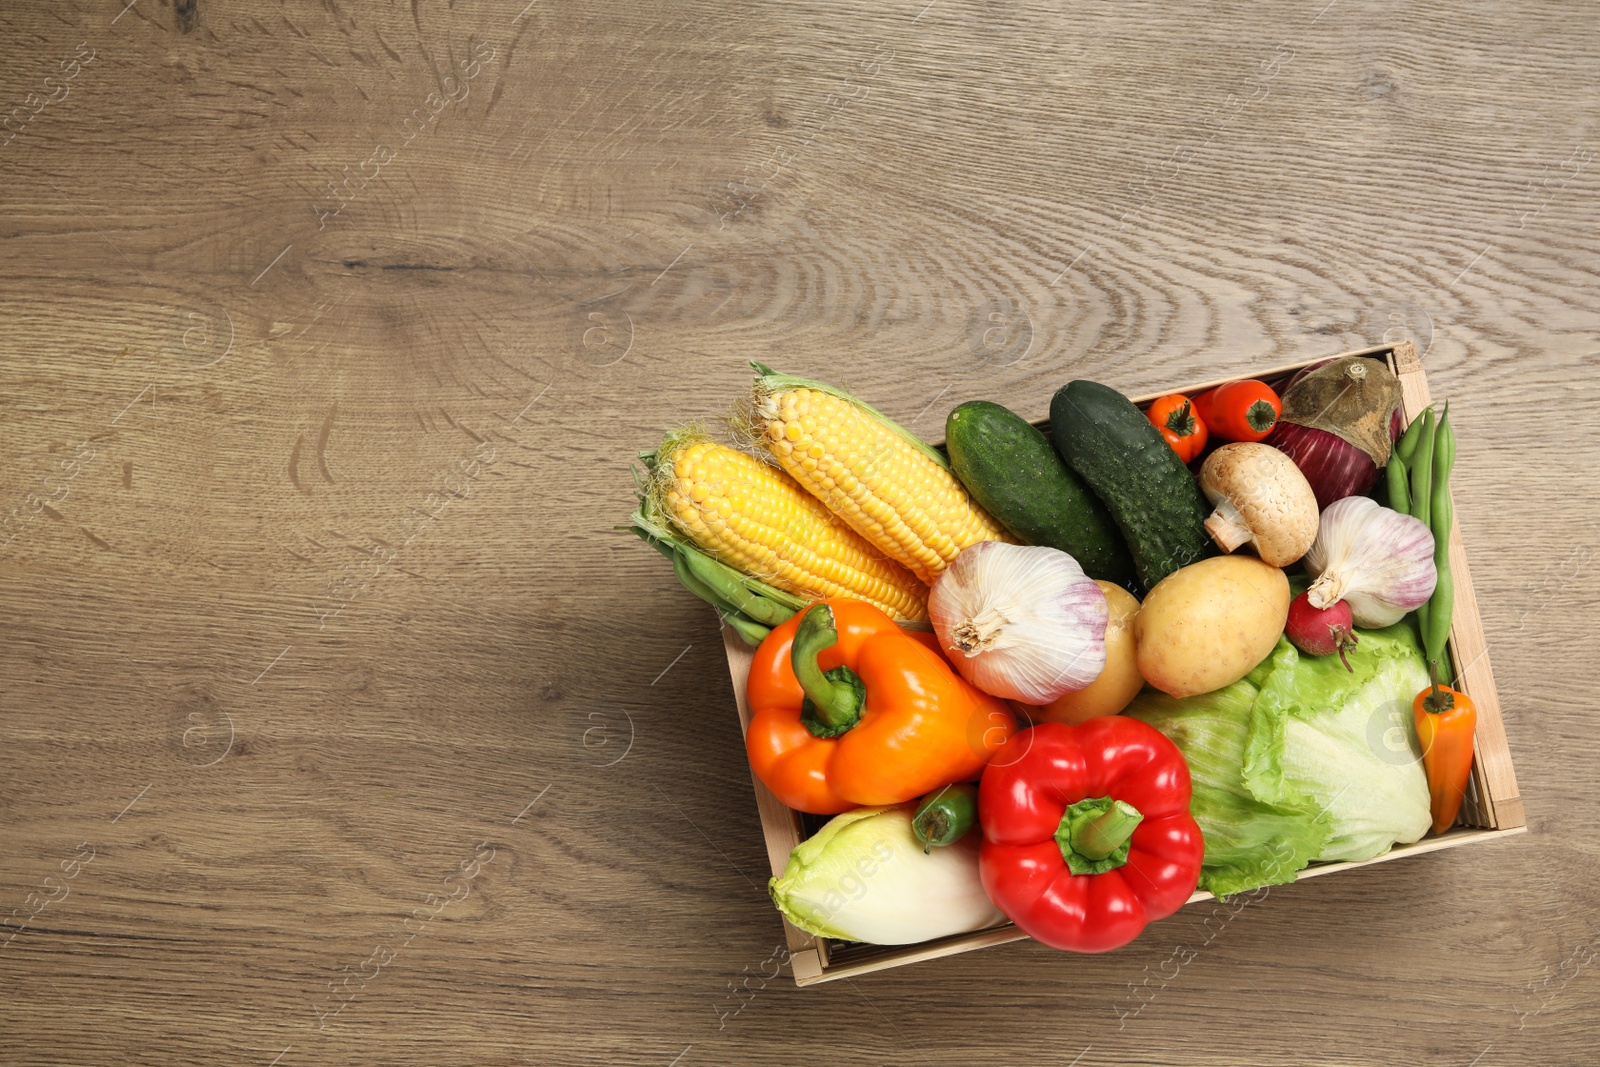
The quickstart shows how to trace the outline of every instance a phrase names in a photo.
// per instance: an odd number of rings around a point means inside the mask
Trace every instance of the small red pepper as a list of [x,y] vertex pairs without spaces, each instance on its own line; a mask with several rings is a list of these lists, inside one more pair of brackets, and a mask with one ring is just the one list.
[[1171,394],[1157,399],[1150,404],[1146,413],[1149,420],[1161,433],[1163,437],[1185,463],[1192,462],[1203,450],[1208,438],[1207,425],[1197,414],[1191,401],[1181,394]]
[[1190,814],[1191,778],[1181,750],[1156,729],[1134,719],[1111,715],[1075,725],[1046,722],[1014,735],[992,758],[980,782],[979,811],[984,840],[980,852],[981,881],[992,902],[1029,936],[1054,948],[1083,952],[1106,952],[1132,941],[1149,921],[1169,916],[1185,903],[1197,885],[1204,851],[1202,833]]
[[1259,442],[1266,438],[1277,423],[1282,407],[1281,401],[1276,392],[1259,380],[1245,380],[1225,384],[1196,396],[1193,401],[1195,410],[1211,433],[1224,440],[1236,442]]
[[1475,706],[1469,695],[1446,686],[1435,685],[1416,694],[1413,704],[1415,724],[1430,792],[1434,834],[1442,834],[1452,826],[1461,807],[1472,766],[1476,720]]

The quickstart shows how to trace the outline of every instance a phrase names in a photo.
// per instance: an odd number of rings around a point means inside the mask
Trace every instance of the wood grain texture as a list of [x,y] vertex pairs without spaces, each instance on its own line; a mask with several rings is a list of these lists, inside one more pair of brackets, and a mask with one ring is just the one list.
[[[789,1064],[804,1056],[833,1063],[1592,1063],[1600,1014],[1600,837],[1589,814],[1600,779],[1590,667],[1600,655],[1585,609],[1596,599],[1600,208],[1594,166],[1600,26],[1582,5],[1288,4],[841,3],[399,2],[118,1],[6,9],[0,151],[0,521],[0,917],[28,926],[0,933],[0,1063]],[[1130,392],[1412,337],[1462,439],[1453,486],[1530,832],[1509,841],[1319,877],[1229,913],[1174,917],[1119,954],[1069,959],[1024,942],[803,990],[767,978],[782,938],[764,890],[765,857],[715,622],[646,547],[613,530],[631,507],[630,457],[688,418],[717,416],[746,385],[748,358],[851,386],[927,437],[957,400],[987,396],[1037,419],[1063,379],[1094,375]]]

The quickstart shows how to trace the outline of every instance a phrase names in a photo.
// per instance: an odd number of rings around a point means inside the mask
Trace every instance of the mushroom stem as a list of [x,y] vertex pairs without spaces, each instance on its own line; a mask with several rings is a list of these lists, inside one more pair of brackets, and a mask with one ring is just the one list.
[[1249,543],[1254,537],[1253,531],[1240,520],[1237,510],[1224,500],[1204,522],[1205,529],[1224,552],[1231,553],[1243,545]]

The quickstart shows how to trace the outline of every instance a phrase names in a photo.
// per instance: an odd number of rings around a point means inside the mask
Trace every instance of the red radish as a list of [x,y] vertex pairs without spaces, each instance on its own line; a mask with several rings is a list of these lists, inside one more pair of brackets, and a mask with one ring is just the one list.
[[1311,605],[1306,592],[1301,592],[1290,604],[1285,631],[1290,642],[1302,652],[1312,656],[1322,657],[1337,653],[1348,670],[1354,672],[1346,656],[1347,651],[1354,648],[1358,640],[1353,630],[1352,610],[1346,601],[1340,600],[1324,609],[1319,609]]

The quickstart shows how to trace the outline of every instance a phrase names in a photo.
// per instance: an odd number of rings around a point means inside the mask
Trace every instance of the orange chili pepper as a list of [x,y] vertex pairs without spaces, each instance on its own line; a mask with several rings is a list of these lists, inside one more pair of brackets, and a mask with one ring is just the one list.
[[1435,685],[1416,694],[1413,704],[1414,717],[1430,794],[1434,833],[1442,834],[1453,824],[1461,806],[1472,765],[1476,719],[1475,705],[1467,694],[1445,686]]
[[1160,431],[1162,436],[1185,463],[1192,462],[1204,450],[1208,437],[1207,425],[1196,412],[1193,403],[1182,394],[1171,394],[1157,399],[1150,404],[1146,412],[1148,420]]
[[848,599],[830,599],[814,605],[773,629],[756,650],[746,689],[752,717],[745,737],[754,774],[791,809],[818,814],[834,814],[859,806],[898,804],[947,784],[975,779],[993,754],[1016,730],[1016,718],[1004,702],[985,694],[957,675],[937,652],[871,605]]

